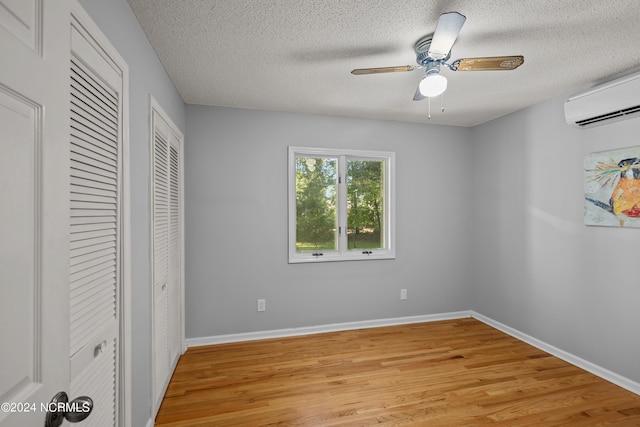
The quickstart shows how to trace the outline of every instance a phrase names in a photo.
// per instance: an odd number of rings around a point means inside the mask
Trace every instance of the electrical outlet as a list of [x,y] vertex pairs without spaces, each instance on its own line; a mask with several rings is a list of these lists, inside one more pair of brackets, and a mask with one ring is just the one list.
[[264,299],[258,299],[257,302],[257,310],[258,312],[262,312],[266,311],[266,300]]
[[400,299],[402,300],[406,300],[407,298],[407,289],[401,289],[400,292]]

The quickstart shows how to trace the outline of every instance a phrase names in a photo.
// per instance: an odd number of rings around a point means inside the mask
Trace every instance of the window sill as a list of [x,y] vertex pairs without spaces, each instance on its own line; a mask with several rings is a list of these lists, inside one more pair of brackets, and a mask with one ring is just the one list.
[[386,252],[382,253],[374,253],[368,254],[357,253],[349,254],[339,254],[323,253],[323,255],[319,256],[297,254],[292,257],[289,257],[289,264],[306,263],[331,262],[352,261],[388,260],[396,258],[395,254]]

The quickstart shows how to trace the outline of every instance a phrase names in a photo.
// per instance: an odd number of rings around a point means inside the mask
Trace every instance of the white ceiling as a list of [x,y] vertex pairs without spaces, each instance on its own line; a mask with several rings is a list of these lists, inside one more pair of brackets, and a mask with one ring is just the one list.
[[[580,90],[640,66],[640,3],[636,0],[476,0],[472,1],[410,0],[128,0],[156,52],[185,102],[196,104],[466,126],[477,125],[544,100]],[[424,71],[358,76],[350,74],[351,69],[415,64],[414,44],[421,37],[434,31],[439,14],[455,10],[468,18],[452,50],[452,59],[480,56],[525,55],[525,63],[514,71],[443,72],[450,82],[444,96],[445,113],[440,111],[440,97],[431,102],[431,119],[427,118],[428,101],[414,102],[412,98]]]

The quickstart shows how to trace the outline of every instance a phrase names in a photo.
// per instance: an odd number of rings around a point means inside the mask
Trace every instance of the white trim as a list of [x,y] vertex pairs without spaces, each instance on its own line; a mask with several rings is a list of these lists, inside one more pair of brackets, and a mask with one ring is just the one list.
[[186,341],[188,347],[195,347],[216,344],[249,341],[273,338],[280,338],[307,335],[321,333],[362,329],[408,324],[448,320],[472,317],[470,311],[455,312],[393,318],[350,322],[313,326],[243,333],[222,335],[194,338],[188,338]]
[[132,374],[131,370],[132,360],[132,349],[131,266],[131,221],[130,198],[130,147],[129,124],[129,70],[128,65],[124,59],[77,0],[72,0],[70,14],[91,36],[95,42],[116,68],[122,80],[121,103],[121,121],[122,138],[120,162],[121,177],[120,196],[121,209],[120,214],[120,235],[121,239],[120,268],[119,333],[118,376],[117,404],[116,423],[124,427],[130,427],[132,423]]
[[132,381],[131,377],[132,319],[131,292],[132,283],[131,272],[131,202],[130,191],[131,187],[130,170],[129,105],[129,75],[128,66],[121,57],[118,63],[123,69],[123,99],[122,116],[123,134],[121,163],[122,171],[121,202],[121,281],[120,318],[121,378],[120,400],[121,404],[121,422],[127,427],[132,425]]
[[522,332],[476,312],[470,311],[472,317],[484,323],[535,347],[563,360],[573,365],[583,369],[599,377],[636,394],[640,395],[640,384],[632,380],[579,357]]

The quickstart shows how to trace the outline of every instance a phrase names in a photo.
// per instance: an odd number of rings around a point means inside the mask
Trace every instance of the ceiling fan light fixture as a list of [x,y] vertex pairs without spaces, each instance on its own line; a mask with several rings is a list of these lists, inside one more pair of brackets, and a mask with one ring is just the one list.
[[457,59],[450,63],[446,63],[451,58],[451,50],[466,20],[465,16],[457,12],[448,12],[440,15],[435,31],[420,38],[414,45],[417,66],[399,66],[355,69],[350,72],[354,75],[360,75],[411,71],[424,68],[427,73],[420,82],[414,93],[413,101],[421,101],[425,99],[442,95],[447,88],[447,78],[440,74],[441,65],[452,71],[499,70],[514,70],[524,63],[524,57],[520,55],[485,57],[461,58]]
[[428,73],[426,77],[421,81],[419,85],[419,89],[422,95],[428,97],[434,97],[442,94],[446,90],[447,86],[447,79],[437,71],[432,73]]

